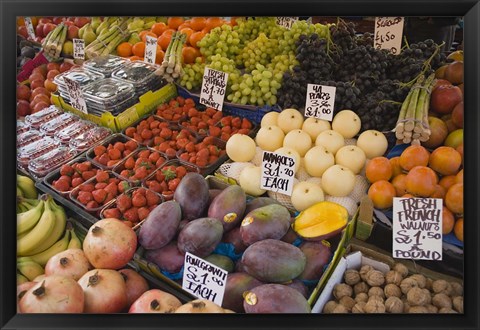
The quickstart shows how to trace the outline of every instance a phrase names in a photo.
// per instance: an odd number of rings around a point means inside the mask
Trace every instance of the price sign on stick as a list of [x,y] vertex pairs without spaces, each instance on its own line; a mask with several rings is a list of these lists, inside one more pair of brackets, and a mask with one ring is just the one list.
[[324,120],[332,121],[333,117],[334,104],[335,100],[336,87],[311,84],[307,84],[307,89],[306,101],[305,110],[305,117],[312,117]]
[[82,39],[73,38],[73,43],[74,51],[73,55],[74,59],[80,59],[84,60],[85,58],[85,41]]
[[400,54],[403,33],[404,21],[403,17],[375,17],[374,48],[379,49],[384,49],[388,50],[392,54],[396,55]]
[[295,159],[291,157],[277,153],[264,151],[262,157],[261,188],[267,190],[284,194],[290,196],[292,195],[295,172]]
[[223,107],[224,97],[225,97],[228,78],[228,74],[224,72],[216,70],[206,67],[204,73],[201,90],[200,99],[199,103],[211,108],[221,111]]
[[65,77],[64,79],[70,99],[70,104],[71,102],[72,107],[81,111],[86,114],[88,114],[88,112],[84,96],[79,83],[75,81]]
[[186,291],[201,299],[207,299],[221,306],[223,299],[228,272],[223,269],[212,264],[190,253],[186,252],[184,262],[183,280],[182,287]]
[[31,39],[35,39],[36,37],[35,32],[32,21],[30,17],[26,17],[24,18],[26,29],[27,27],[27,32],[28,34]]
[[443,206],[442,199],[426,198],[394,198],[393,205],[393,258],[421,260],[442,260],[442,208]]
[[298,21],[299,17],[276,17],[276,21],[277,25],[282,26],[288,29],[291,29],[292,25],[297,21]]
[[155,64],[156,58],[157,42],[157,38],[150,36],[146,35],[146,44],[144,56],[144,61],[147,63],[151,64]]

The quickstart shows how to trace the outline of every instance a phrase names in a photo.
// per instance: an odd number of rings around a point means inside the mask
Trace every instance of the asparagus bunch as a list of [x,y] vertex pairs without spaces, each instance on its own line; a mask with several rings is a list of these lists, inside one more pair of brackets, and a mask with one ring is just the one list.
[[59,23],[54,29],[50,31],[44,39],[42,43],[42,47],[44,52],[44,56],[50,61],[54,61],[60,58],[61,53],[63,45],[67,37],[68,27],[62,23]]
[[101,34],[98,35],[96,40],[90,43],[85,49],[85,54],[87,58],[91,58],[99,56],[104,56],[109,54],[113,52],[120,43],[128,38],[131,32],[127,30],[127,26],[130,20],[124,17],[120,17],[111,25],[101,30]]
[[183,33],[179,32],[175,32],[172,36],[171,42],[170,42],[165,54],[164,58],[159,70],[159,74],[164,77],[167,82],[173,82],[174,79],[179,77],[181,72],[182,66],[182,52],[183,46],[186,41],[187,35]]
[[396,138],[403,141],[403,143],[410,143],[419,145],[422,142],[428,141],[431,133],[428,122],[428,113],[431,94],[433,88],[436,82],[435,74],[431,74],[426,80],[424,75],[419,76],[417,80],[409,92],[402,105],[395,129]]

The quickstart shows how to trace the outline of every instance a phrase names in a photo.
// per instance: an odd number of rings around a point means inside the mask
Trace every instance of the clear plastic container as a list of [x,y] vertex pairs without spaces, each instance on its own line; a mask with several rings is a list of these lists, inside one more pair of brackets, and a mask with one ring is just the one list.
[[[142,180],[148,176],[152,173],[157,169],[163,166],[168,160],[167,156],[159,151],[155,150],[149,148],[141,147],[134,152],[127,156],[124,160],[120,162],[113,168],[113,172],[115,172],[120,178],[129,182],[135,185],[141,184]],[[157,154],[158,159],[155,162],[150,160],[145,164],[141,164],[137,166],[137,161],[141,156],[140,152],[149,151],[151,155],[153,153]],[[141,179],[134,176],[136,171],[139,167],[145,167],[147,170],[145,177]],[[135,163],[134,167],[128,167],[127,161],[130,162],[132,158]],[[123,173],[124,169],[128,171],[128,176]]]
[[35,129],[39,129],[41,125],[59,116],[64,113],[63,110],[62,110],[57,107],[53,105],[50,106],[46,108],[45,108],[40,111],[30,115],[25,116],[25,123],[29,125],[31,127]]
[[121,57],[112,55],[105,56],[99,56],[88,60],[83,63],[83,67],[88,71],[102,74],[106,77],[110,77],[113,72],[118,69],[126,63],[127,63],[127,60]]
[[30,161],[35,159],[59,147],[60,143],[52,138],[48,137],[45,137],[37,141],[29,144],[17,150],[17,158],[18,164],[26,168],[27,168]]
[[121,103],[130,98],[132,98],[135,90],[134,86],[130,83],[110,78],[106,78],[92,83],[87,86],[83,89],[83,93],[87,103],[90,102],[94,104],[101,105],[105,107],[109,107]]
[[133,61],[125,64],[121,69],[115,70],[112,74],[112,78],[118,79],[133,84],[137,92],[141,91],[144,88],[146,88],[155,81],[157,81],[158,76],[154,73],[159,67],[140,61]]
[[80,67],[78,68],[74,68],[70,70],[57,75],[54,79],[54,83],[58,86],[59,89],[66,91],[66,85],[64,81],[65,77],[79,83],[80,87],[82,87],[93,82],[104,78],[104,75],[100,73],[88,71]]
[[45,123],[40,126],[40,132],[48,136],[54,136],[54,134],[60,130],[69,126],[80,120],[80,118],[72,114],[68,113],[64,113],[59,116]]
[[[177,151],[176,156],[180,163],[184,164],[197,166],[200,170],[200,173],[204,176],[211,174],[223,163],[228,160],[228,156],[225,151],[226,149],[226,142],[218,138],[213,138],[212,145],[216,147],[218,151],[222,153],[222,155],[218,155],[218,159],[214,162],[208,163],[204,166],[200,166],[192,163],[182,158],[182,154],[190,154],[184,149],[180,149],[182,150]],[[204,138],[201,142],[197,142],[199,143],[203,142]]]
[[30,129],[29,125],[23,121],[19,120],[17,120],[16,131],[17,135],[18,135],[27,131]]
[[92,123],[80,120],[58,131],[54,134],[54,138],[59,141],[63,144],[69,144],[70,140],[75,138],[80,135],[97,127]]
[[[136,145],[135,150],[130,151],[132,153],[139,149],[139,143],[123,134],[117,133],[105,139],[101,144],[105,147],[107,151],[108,156],[108,150],[112,149],[115,143],[120,142],[124,144],[129,141],[133,141]],[[103,169],[111,170],[118,164],[122,162],[128,156],[123,156],[117,161],[115,165],[111,166],[105,165],[99,162],[94,150],[95,147],[91,147],[86,153],[86,158],[94,164]]]
[[78,152],[82,152],[95,145],[100,142],[107,137],[112,134],[111,130],[103,127],[96,127],[88,131],[77,136],[69,141],[69,147],[78,151]]
[[77,154],[75,151],[70,149],[66,147],[60,147],[52,150],[41,156],[30,161],[28,165],[28,169],[32,175],[38,178],[42,178],[52,171],[59,167],[65,163],[73,159]]
[[24,132],[18,135],[17,136],[17,148],[21,148],[29,144],[37,141],[43,138],[43,136],[41,132],[37,130],[32,129]]

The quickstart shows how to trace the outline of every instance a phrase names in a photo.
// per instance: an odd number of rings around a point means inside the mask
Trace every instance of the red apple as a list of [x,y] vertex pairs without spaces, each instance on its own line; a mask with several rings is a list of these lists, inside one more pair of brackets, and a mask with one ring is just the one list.
[[42,18],[40,18],[38,22],[39,24],[43,24],[52,23],[52,20],[44,17]]
[[22,25],[17,28],[17,33],[21,35],[25,38],[28,38],[28,34],[26,26]]
[[437,79],[436,83],[434,87],[435,88],[441,85],[451,85],[453,84],[449,81],[445,79]]
[[464,65],[462,61],[454,61],[448,65],[445,71],[445,79],[449,80],[451,83],[457,85],[463,83],[464,77]]
[[441,85],[433,89],[431,96],[430,106],[432,110],[437,112],[441,114],[448,114],[452,112],[454,107],[463,99],[461,91],[459,87],[451,85]]
[[44,24],[40,23],[39,23],[35,29],[35,33],[37,37],[45,37],[44,33],[43,32]]
[[27,85],[19,84],[18,86],[17,84],[16,93],[17,99],[25,100],[29,100],[31,94],[31,90],[30,89]]
[[423,147],[434,149],[442,145],[449,133],[448,128],[446,124],[442,119],[430,116],[429,115],[428,121],[429,127],[431,131],[431,134],[428,141],[422,143]]
[[76,17],[74,21],[74,23],[77,27],[81,28],[82,27],[91,21],[91,19],[87,17]]
[[454,108],[452,112],[452,122],[459,128],[463,128],[464,122],[464,102],[462,101],[463,102],[459,102]]
[[69,70],[69,69],[74,65],[68,62],[63,62],[60,66],[59,70],[60,72],[61,73],[62,73]]
[[60,65],[59,63],[55,62],[51,62],[47,64],[47,69],[48,71],[55,70],[59,71]]
[[28,101],[22,99],[17,101],[17,114],[20,116],[25,116],[31,114],[31,110],[30,105]]
[[44,26],[43,30],[44,36],[47,36],[49,32],[53,30],[54,28],[55,30],[56,25],[52,23],[48,23],[44,24]]
[[65,21],[63,22],[65,26],[74,26],[75,25],[73,21]]
[[50,106],[50,104],[43,101],[41,101],[37,103],[32,110],[32,113],[35,113],[40,111]]
[[64,21],[65,17],[54,17],[52,21],[53,21],[53,23],[58,25],[59,24]]
[[79,33],[78,35],[79,27],[73,25],[68,27],[67,38],[69,40],[73,40],[75,38],[79,38]]

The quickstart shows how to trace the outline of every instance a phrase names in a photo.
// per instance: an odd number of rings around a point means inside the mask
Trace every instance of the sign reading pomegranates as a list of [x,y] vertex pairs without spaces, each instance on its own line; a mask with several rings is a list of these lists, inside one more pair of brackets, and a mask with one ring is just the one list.
[[404,19],[403,17],[376,17],[375,20],[374,43],[374,49],[384,49],[388,50],[391,54],[398,55],[400,52],[403,33]]
[[394,198],[393,205],[393,258],[421,260],[442,260],[442,215],[443,203],[442,199],[432,198]]
[[186,252],[185,256],[183,277],[182,288],[196,297],[200,299],[206,299],[211,301],[220,306],[222,305],[225,289],[228,272],[223,269],[212,264],[207,261],[188,252]]
[[206,67],[204,72],[199,103],[204,105],[208,107],[211,107],[219,111],[222,111],[224,99],[225,96],[228,78],[228,74],[224,72],[216,70]]
[[335,100],[336,87],[331,86],[327,86],[312,84],[307,84],[307,90],[305,110],[305,117],[312,117],[328,121],[332,121],[333,117],[334,104]]
[[295,172],[295,159],[285,155],[273,152],[264,151],[262,157],[261,187],[263,189],[284,194],[290,196],[292,195]]

